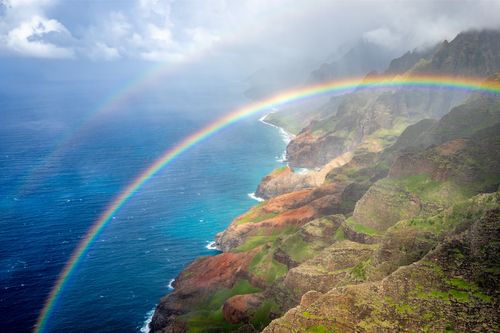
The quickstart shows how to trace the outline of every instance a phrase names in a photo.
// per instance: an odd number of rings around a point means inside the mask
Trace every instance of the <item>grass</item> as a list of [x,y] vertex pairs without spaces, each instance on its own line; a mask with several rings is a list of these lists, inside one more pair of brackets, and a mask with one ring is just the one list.
[[259,331],[263,329],[269,324],[271,320],[270,316],[271,312],[279,310],[278,304],[272,300],[265,300],[259,307],[255,312],[250,322],[254,327],[259,330]]
[[235,249],[236,252],[245,252],[270,242],[272,242],[278,238],[278,235],[264,235],[262,236],[252,236],[247,238],[246,241]]
[[304,241],[299,234],[294,234],[286,239],[281,245],[281,249],[287,254],[289,255],[291,259],[297,262],[302,262],[312,257],[316,253],[311,246],[312,244]]
[[[410,227],[425,231],[431,232],[436,235],[440,235],[444,232],[450,231],[462,225],[466,225],[476,220],[480,219],[485,212],[491,209],[499,208],[500,196],[498,192],[493,194],[485,194],[477,196],[468,200],[465,200],[454,205],[445,211],[434,216],[425,218],[414,218],[401,221],[393,227],[394,229],[406,228]],[[460,260],[464,256],[459,249],[455,249],[456,258]]]
[[188,324],[188,333],[211,332],[230,332],[242,325],[228,323],[224,318],[222,312],[222,306],[227,299],[233,296],[254,293],[262,291],[260,288],[253,287],[248,280],[241,279],[237,281],[232,288],[219,290],[199,306],[198,309],[188,314],[180,317],[180,318]]
[[376,236],[381,234],[378,230],[365,226],[356,222],[353,217],[349,217],[346,221],[346,224],[353,230],[358,233],[360,233],[372,236]]
[[423,202],[437,203],[441,205],[450,206],[448,205],[462,201],[471,196],[470,191],[450,181],[445,182],[435,181],[426,173],[416,175],[392,180],[384,180],[391,182],[391,181],[395,183],[406,191],[418,196]]
[[216,332],[230,332],[235,330],[242,325],[228,323],[224,318],[222,312],[222,308],[214,311],[197,311],[181,317],[186,323],[188,327],[187,333]]
[[233,286],[232,288],[228,289],[222,289],[218,291],[203,305],[203,309],[207,309],[214,310],[220,308],[227,299],[233,296],[238,295],[249,294],[258,292],[263,291],[259,288],[253,287],[248,280],[238,280]]
[[331,332],[326,326],[322,325],[318,325],[308,328],[307,332],[316,333],[329,333]]
[[339,241],[345,240],[346,239],[344,229],[342,227],[338,227],[334,235],[334,240]]
[[383,128],[379,129],[370,135],[369,138],[373,139],[378,140],[383,147],[386,147],[394,143],[404,130],[407,128],[408,124],[407,122],[400,120],[391,128]]
[[464,303],[472,301],[471,298],[488,303],[492,301],[492,297],[481,292],[475,283],[471,283],[461,278],[453,277],[455,278],[446,279],[442,271],[438,270],[434,272],[443,279],[452,288],[445,290],[423,290],[423,286],[417,286],[417,290],[416,297],[423,299],[438,299],[448,304],[449,304],[451,300]]
[[366,279],[367,272],[366,271],[371,262],[372,261],[368,260],[358,264],[351,269],[350,270],[350,274],[355,280],[360,281],[365,281]]
[[255,255],[250,264],[249,268],[249,272],[262,279],[267,283],[271,284],[277,279],[284,276],[288,271],[288,267],[285,265],[280,263],[273,259],[273,252],[268,249],[260,252],[256,255]]
[[467,292],[453,289],[452,289],[448,291],[449,295],[453,297],[456,300],[460,302],[468,302],[469,300],[469,295]]
[[278,240],[280,236],[292,234],[297,231],[297,227],[293,226],[288,226],[283,228],[270,231],[270,229],[260,228],[257,235],[251,236],[245,239],[244,243],[239,246],[234,250],[237,252],[243,252],[251,250],[262,245],[270,243],[274,243]]
[[456,288],[464,290],[476,290],[479,288],[474,283],[470,283],[466,281],[461,278],[451,278],[448,282],[450,285]]
[[259,205],[252,208],[237,221],[238,226],[239,225],[247,223],[255,223],[262,222],[262,221],[276,217],[279,214],[275,213],[267,213],[262,210],[261,205]]

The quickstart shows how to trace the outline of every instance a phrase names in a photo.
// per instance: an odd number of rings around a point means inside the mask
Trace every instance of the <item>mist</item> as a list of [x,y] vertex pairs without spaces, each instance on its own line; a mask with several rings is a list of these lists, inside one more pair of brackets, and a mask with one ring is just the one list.
[[61,1],[1,0],[0,5],[0,55],[2,59],[1,72],[29,71],[35,74],[39,69],[46,76],[60,77],[54,69],[51,74],[41,66],[29,66],[27,59],[33,59],[42,63],[57,59],[57,65],[65,66],[65,76],[84,75],[90,71],[97,73],[129,73],[134,76],[134,67],[138,73],[157,63],[163,63],[164,67],[179,73],[200,72],[203,67],[212,68],[206,72],[234,73],[243,79],[264,68],[286,72],[295,79],[302,77],[321,64],[341,57],[347,50],[360,41],[385,49],[392,55],[399,55],[409,50],[431,46],[445,39],[450,40],[461,31],[473,29],[494,29],[500,26],[497,14],[500,10],[500,1],[295,1],[283,0],[271,2],[258,0],[240,1],[159,1],[155,0],[119,1]]

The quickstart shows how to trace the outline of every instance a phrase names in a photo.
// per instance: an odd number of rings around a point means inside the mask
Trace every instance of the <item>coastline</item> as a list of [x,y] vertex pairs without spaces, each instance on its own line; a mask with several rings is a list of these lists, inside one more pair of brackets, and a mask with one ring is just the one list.
[[273,112],[268,113],[263,116],[259,119],[260,122],[264,124],[272,127],[278,129],[279,132],[285,144],[288,144],[295,136],[295,135],[287,131],[283,128],[281,127],[266,121],[265,119],[271,114],[276,112],[279,110],[273,110]]
[[[279,133],[283,142],[287,145],[295,136],[287,131],[281,127],[265,121],[266,117],[270,114],[279,111],[275,108],[272,112],[268,113],[258,119],[262,123],[268,126],[270,126],[278,130]],[[150,328],[149,326],[153,318],[157,306],[155,304],[155,307],[145,315],[145,319],[142,325],[138,330],[142,333],[147,333],[151,332]],[[223,252],[216,245],[216,241],[207,241],[205,247],[207,250],[211,250]],[[258,202],[262,202],[266,200],[255,195],[255,192],[246,194],[249,198]],[[288,165],[286,158],[286,147],[284,151],[280,158],[276,158],[278,162]],[[170,292],[174,290],[173,283],[176,279],[170,279],[167,287]],[[196,258],[192,259],[195,260]]]
[[[285,145],[288,145],[293,138],[295,138],[295,135],[287,131],[283,128],[281,127],[266,121],[265,119],[271,114],[276,112],[280,110],[276,109],[273,109],[273,111],[264,115],[258,119],[262,123],[268,126],[270,126],[278,130],[279,133]],[[287,164],[288,166],[286,155],[286,147],[281,156],[275,158],[278,162]]]

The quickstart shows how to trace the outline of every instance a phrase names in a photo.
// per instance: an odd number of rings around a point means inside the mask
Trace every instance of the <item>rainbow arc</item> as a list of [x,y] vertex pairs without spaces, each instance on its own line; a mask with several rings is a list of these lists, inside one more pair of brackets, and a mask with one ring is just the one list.
[[477,78],[426,75],[424,76],[403,76],[399,77],[383,76],[350,79],[303,87],[283,92],[258,102],[246,106],[229,113],[188,136],[166,151],[119,193],[89,230],[75,249],[62,270],[46,301],[37,321],[34,332],[43,332],[54,311],[55,306],[60,298],[69,279],[77,266],[81,262],[105,228],[122,207],[139,191],[146,182],[192,147],[206,140],[231,125],[249,116],[270,110],[275,107],[281,106],[305,99],[327,94],[331,95],[346,93],[354,89],[361,90],[390,88],[388,89],[443,89],[484,94],[500,98],[500,82],[487,81]]

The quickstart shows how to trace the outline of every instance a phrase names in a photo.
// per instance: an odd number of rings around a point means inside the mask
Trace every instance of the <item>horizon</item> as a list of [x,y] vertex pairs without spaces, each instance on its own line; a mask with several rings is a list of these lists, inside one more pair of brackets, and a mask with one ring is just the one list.
[[[311,305],[313,298],[323,311],[339,310],[322,302],[341,285],[353,288],[394,278],[397,267],[425,267],[425,256],[440,256],[448,284],[460,291],[439,291],[459,305],[453,311],[474,311],[474,305],[486,310],[494,297],[484,282],[462,267],[456,275],[438,247],[472,226],[480,227],[486,218],[470,222],[459,213],[452,223],[439,215],[474,205],[476,216],[487,216],[498,204],[497,112],[500,93],[500,1],[363,0],[351,1],[177,0],[0,0],[0,103],[3,120],[0,125],[0,305],[5,332],[115,331],[157,333],[170,329],[185,332],[231,332],[244,328],[253,333],[285,327],[289,309],[298,306],[300,329],[333,333],[338,323],[322,318]],[[395,327],[411,330],[427,319],[420,314],[414,325],[405,318],[419,312],[395,309],[403,319],[383,317]],[[463,317],[440,315],[434,322],[434,329],[464,328]],[[341,319],[370,333],[370,325],[353,315]],[[470,316],[473,327],[491,327],[491,319]],[[417,241],[409,245],[396,234],[407,227]],[[401,242],[399,247],[388,260],[379,252]],[[331,253],[355,249],[353,256],[336,259]],[[428,288],[445,288],[431,277]],[[299,274],[313,268],[310,281]],[[487,275],[489,260],[477,269]],[[480,260],[467,252],[463,260]],[[425,283],[412,276],[404,282]]]

